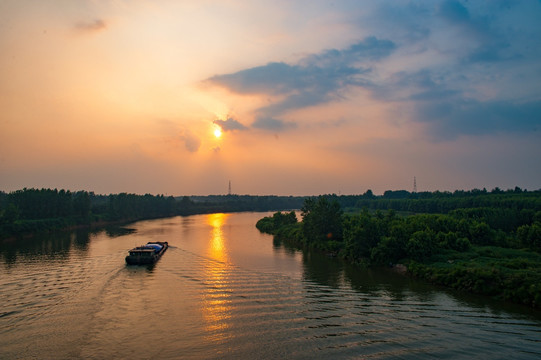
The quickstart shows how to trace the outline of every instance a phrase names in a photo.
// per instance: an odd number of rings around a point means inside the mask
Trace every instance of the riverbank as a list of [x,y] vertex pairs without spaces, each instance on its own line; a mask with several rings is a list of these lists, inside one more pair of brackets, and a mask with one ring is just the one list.
[[89,227],[167,217],[223,212],[256,211],[275,211],[294,208],[299,208],[304,198],[288,196],[257,196],[239,195],[178,197],[146,194],[142,195],[124,193],[107,195],[97,195],[91,192],[84,191],[72,192],[64,190],[50,189],[25,189],[6,194],[0,191],[0,238],[22,235],[38,231],[53,231],[81,227]]
[[540,309],[541,305],[541,254],[520,249],[508,249],[499,247],[487,246],[485,247],[474,247],[468,252],[464,254],[443,254],[432,258],[423,263],[412,261],[408,263],[408,274],[426,280],[433,284],[441,285],[465,292],[489,296],[495,299],[529,306]]
[[[541,309],[541,254],[524,250],[515,250],[489,246],[485,247],[479,247],[473,246],[468,253],[450,252],[440,254],[421,262],[405,258],[396,264],[390,264],[391,269],[395,272],[407,276],[412,276],[418,279],[422,279],[434,285],[440,285],[463,292],[488,296],[496,300],[505,301],[528,306],[534,308]],[[277,231],[280,240],[300,250],[316,250],[331,256],[336,256],[350,263],[363,267],[378,267],[383,264],[373,262],[366,258],[362,259],[353,259],[344,257],[342,252],[332,252],[312,247],[308,248],[297,238],[289,238],[284,234],[284,230],[290,234],[292,227],[285,227]]]
[[366,211],[351,215],[344,215],[339,205],[322,197],[309,201],[302,209],[302,222],[298,222],[294,213],[276,213],[272,216],[260,219],[256,226],[260,231],[271,234],[297,248],[315,250],[341,258],[351,263],[372,266],[403,264],[407,269],[399,269],[408,275],[464,292],[488,296],[501,301],[507,301],[541,309],[541,253],[536,250],[535,231],[539,225],[537,218],[539,213],[532,217],[531,223],[526,223],[509,232],[491,228],[485,221],[468,217],[469,211],[458,211],[451,214],[419,214],[401,217],[392,211],[371,213]]
[[10,228],[7,232],[4,227],[4,232],[0,232],[0,241],[15,241],[21,238],[31,238],[37,234],[42,233],[67,232],[85,229],[96,230],[115,226],[119,226],[139,220],[144,220],[146,219],[126,220],[121,220],[109,221],[101,220],[84,223],[74,223],[69,221],[69,219],[45,219],[45,221],[41,220],[35,221],[26,221],[22,223],[16,229]]

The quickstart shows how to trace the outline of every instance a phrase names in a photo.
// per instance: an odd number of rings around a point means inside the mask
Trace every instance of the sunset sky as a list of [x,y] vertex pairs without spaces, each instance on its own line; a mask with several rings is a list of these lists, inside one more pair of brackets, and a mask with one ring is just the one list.
[[260,195],[360,194],[371,188],[378,195],[389,189],[412,190],[415,175],[418,191],[520,187],[532,190],[541,189],[541,0],[399,1],[346,1],[134,0],[0,0],[0,191],[35,187],[93,191],[100,194],[125,192],[177,195],[226,194],[230,180],[233,193]]

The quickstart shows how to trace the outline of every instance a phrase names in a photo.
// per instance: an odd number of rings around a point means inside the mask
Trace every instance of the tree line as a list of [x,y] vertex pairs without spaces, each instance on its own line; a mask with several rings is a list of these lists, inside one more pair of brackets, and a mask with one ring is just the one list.
[[12,236],[23,233],[43,230],[60,229],[75,226],[116,222],[127,222],[142,219],[219,212],[260,211],[278,210],[298,208],[302,205],[303,197],[283,196],[259,196],[239,195],[178,197],[146,194],[142,195],[124,193],[105,195],[100,195],[86,191],[80,191],[72,192],[68,190],[24,188],[10,193],[0,192],[0,237]]
[[[378,265],[406,264],[411,274],[461,290],[500,297],[502,299],[541,307],[541,196],[540,192],[528,193],[489,193],[469,194],[471,207],[462,207],[465,203],[457,196],[442,197],[434,195],[446,210],[444,213],[399,213],[392,207],[383,211],[380,207],[383,199],[372,199],[373,203],[354,213],[344,213],[338,197],[332,196],[323,196],[307,199],[301,209],[302,222],[298,222],[295,212],[278,213],[260,220],[256,225],[261,231],[273,234],[279,240],[288,242],[302,248],[316,249],[352,262],[371,266]],[[418,199],[403,199],[402,205],[414,204]]]

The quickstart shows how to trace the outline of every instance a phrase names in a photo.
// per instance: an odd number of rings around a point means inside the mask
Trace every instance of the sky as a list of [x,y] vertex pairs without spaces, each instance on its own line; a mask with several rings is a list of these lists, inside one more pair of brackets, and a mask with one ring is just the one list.
[[444,191],[522,187],[531,191],[541,187],[541,0],[360,1],[162,0],[0,0],[0,190],[7,192],[25,188],[51,188],[93,191],[100,194],[119,193],[182,195],[227,194],[229,181],[234,194],[276,195],[362,194],[369,189],[378,195],[387,190],[413,190],[414,176],[418,191]]

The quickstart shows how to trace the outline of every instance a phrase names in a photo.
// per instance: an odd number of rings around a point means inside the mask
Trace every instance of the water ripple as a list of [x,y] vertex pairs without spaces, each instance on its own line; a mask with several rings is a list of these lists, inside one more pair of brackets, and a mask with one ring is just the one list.
[[[123,264],[126,243],[134,243],[129,237],[113,251],[97,252],[91,256],[73,256],[62,261],[36,262],[34,258],[19,266],[12,266],[5,276],[0,277],[0,300],[3,305],[0,314],[0,347],[5,358],[35,358],[44,357],[100,359],[107,358],[130,358],[191,359],[283,358],[306,359],[320,358],[407,359],[430,358],[467,358],[474,357],[527,359],[541,357],[541,324],[537,321],[503,312],[493,312],[482,306],[467,306],[444,293],[432,289],[430,294],[416,292],[406,287],[397,292],[391,291],[390,285],[369,283],[352,286],[344,281],[327,281],[307,276],[296,278],[284,273],[239,265],[227,260],[217,260],[207,254],[187,250],[178,244],[167,251],[163,258],[153,267],[130,267]],[[146,350],[141,350],[141,343],[150,344]],[[123,241],[121,237],[106,241]],[[167,226],[174,227],[174,221],[169,221]],[[32,339],[33,345],[28,347],[28,339]]]

